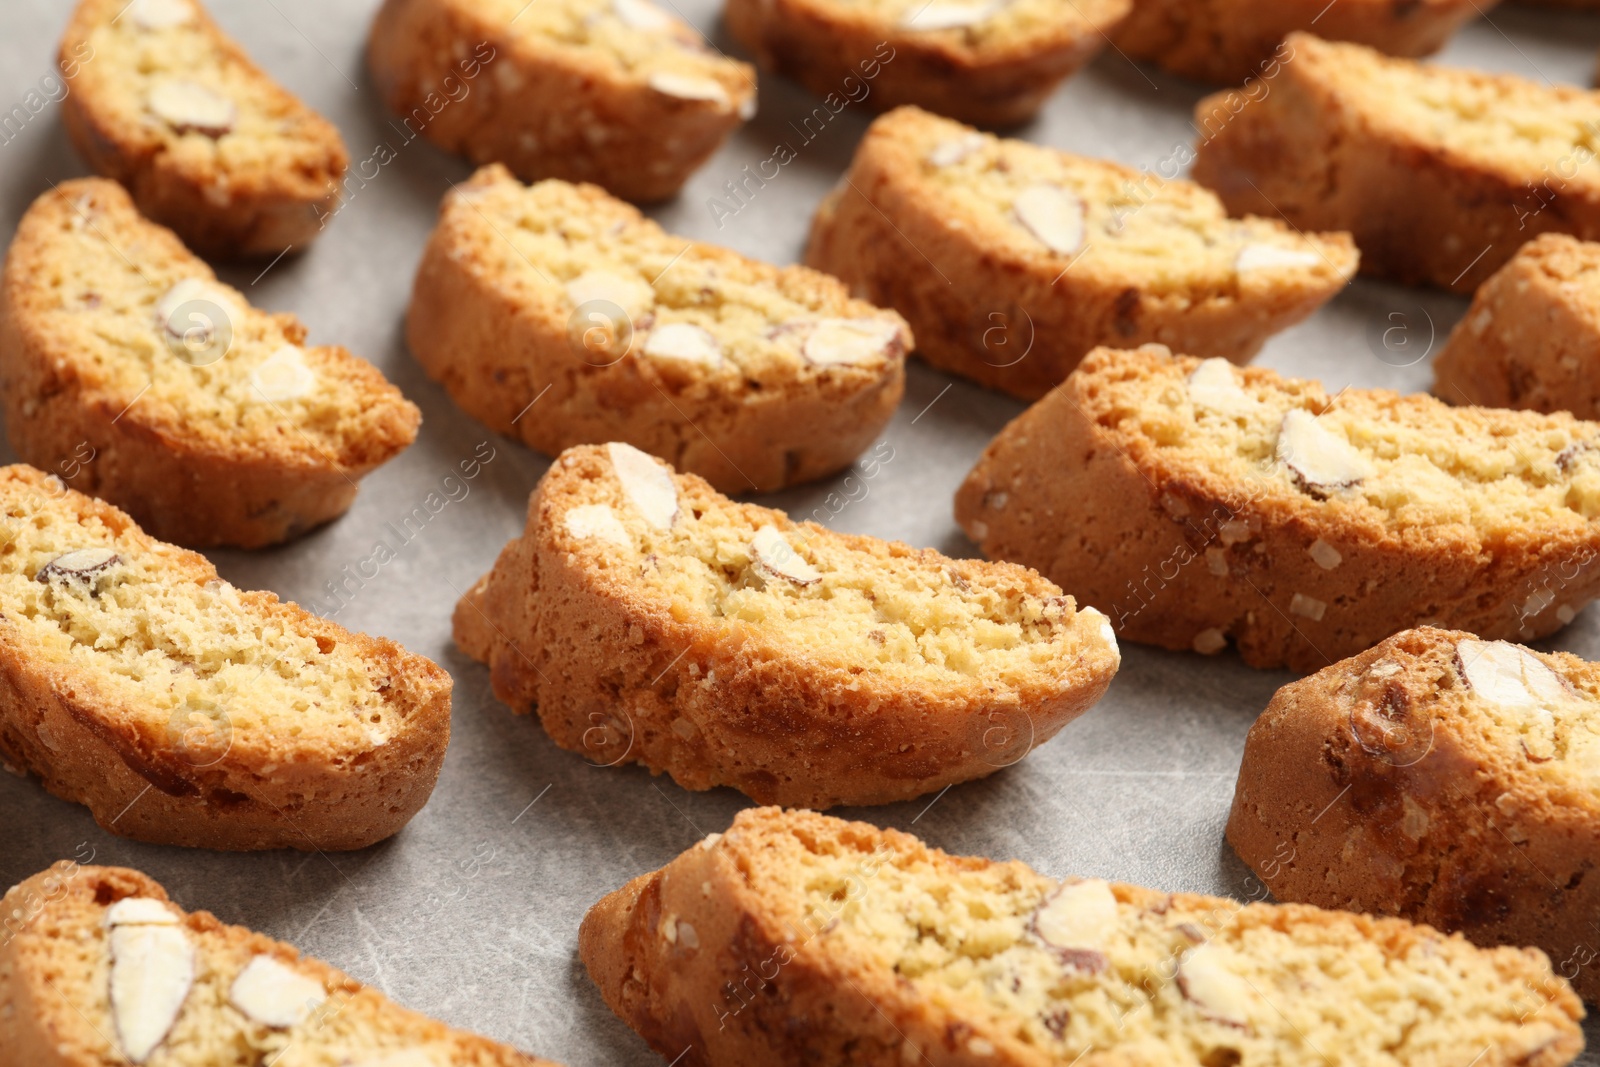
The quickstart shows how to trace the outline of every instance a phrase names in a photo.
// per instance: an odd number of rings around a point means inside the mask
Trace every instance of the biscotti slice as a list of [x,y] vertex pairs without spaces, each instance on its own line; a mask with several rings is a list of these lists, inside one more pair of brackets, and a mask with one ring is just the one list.
[[[1314,671],[1422,622],[1469,630],[1490,639],[1551,634],[1600,592],[1600,572],[1570,566],[1600,552],[1600,425],[1565,416],[1446,405],[1432,398],[1347,388],[1330,397],[1319,383],[1170,354],[1154,345],[1135,351],[1098,350],[1061,386],[1007,426],[990,445],[957,494],[955,517],[988,556],[1034,567],[1109,615],[1119,636],[1172,649],[1219,653],[1231,639],[1250,665]],[[1565,585],[1558,605],[1541,592],[1558,567]]]
[[[1015,125],[1032,117],[1060,84],[1105,47],[1107,34],[1128,14],[1132,0],[728,0],[723,14],[730,33],[766,67],[793,78],[818,95],[832,99],[850,98],[876,110],[911,104],[980,125]],[[824,125],[830,116],[819,109]]]
[[184,912],[148,875],[127,868],[78,865],[66,860],[9,889],[2,902],[6,925],[0,941],[0,1067],[263,1067],[555,1067],[549,1063],[402,1008],[371,988],[286,944],[240,926],[225,925],[209,912]]
[[1504,264],[1523,243],[1543,232],[1564,232],[1586,239],[1600,238],[1599,92],[1390,58],[1360,45],[1332,43],[1299,32],[1285,39],[1292,56],[1264,93],[1223,92],[1201,101],[1194,114],[1199,140],[1192,178],[1216,191],[1231,212],[1278,215],[1302,230],[1349,230],[1360,250],[1363,271],[1408,284],[1429,283],[1468,294]]
[[229,850],[284,848],[331,850],[360,848],[394,834],[424,805],[437,778],[449,736],[450,678],[439,667],[389,641],[349,632],[267,592],[242,591],[222,580],[205,558],[149,537],[120,510],[64,487],[60,480],[22,465],[0,468],[0,755],[12,766],[38,776],[51,793],[87,806],[104,829],[136,840]]
[[773,490],[825,476],[849,465],[877,438],[901,400],[910,331],[898,315],[853,299],[836,279],[802,267],[778,268],[666,232],[635,209],[594,188],[552,180],[525,187],[503,168],[491,165],[447,196],[417,274],[408,320],[408,342],[417,359],[467,413],[551,456],[574,444],[624,440],[704,478],[723,491]]
[[208,256],[275,256],[313,241],[336,209],[349,156],[337,130],[261,71],[195,0],[81,0],[59,47],[62,70],[75,69],[71,93],[62,101],[63,119],[71,139],[93,170],[127,186],[143,213],[177,231],[189,246]]
[[1494,7],[1498,0],[1355,0],[1222,0],[1134,0],[1132,15],[1113,34],[1112,41],[1131,58],[1147,60],[1177,74],[1200,81],[1237,84],[1253,79],[1270,84],[1296,52],[1282,41],[1292,31],[1311,31],[1324,40],[1358,42],[1390,55],[1412,57],[1436,53],[1463,24]]
[[1525,244],[1510,261],[1479,288],[1471,306],[1433,362],[1435,381],[1432,392],[1446,402],[1544,411],[1567,411],[1582,419],[1600,419],[1600,243],[1581,241],[1563,234],[1545,234]]
[[1339,291],[1356,269],[1357,256],[1346,234],[1298,234],[1264,217],[1231,221],[1215,196],[1191,183],[990,135],[911,107],[878,118],[859,147],[847,178],[821,206],[813,223],[806,263],[842,278],[856,295],[903,313],[917,333],[919,355],[936,366],[1024,398],[1036,398],[1057,385],[1095,345],[1158,342],[1198,354],[1246,362],[1271,334],[1305,318]]
[[1476,944],[1537,945],[1587,1001],[1600,998],[1593,923],[1600,910],[1600,886],[1589,875],[1600,862],[1600,669],[1566,653],[1543,654],[1503,641],[1485,641],[1465,632],[1420,627],[1281,689],[1249,732],[1227,832],[1229,842],[1277,899],[1397,916],[1462,933]]
[[535,710],[555,743],[605,766],[635,761],[696,791],[729,784],[759,801],[820,807],[898,801],[991,773],[1017,761],[1090,707],[1107,688],[1121,660],[1107,620],[1025,568],[946,558],[937,552],[792,522],[780,511],[729,501],[696,476],[683,476],[627,444],[572,448],[557,459],[530,499],[527,527],[456,608],[456,644],[489,667],[495,694],[519,714]]
[[400,117],[407,131],[479,163],[502,162],[526,180],[555,178],[596,183],[631,201],[656,201],[674,196],[689,177],[757,107],[754,69],[717,52],[667,4],[636,0],[387,0],[373,21],[367,52],[368,66],[387,106]]
[[282,541],[344,514],[356,496],[358,479],[402,450],[414,440],[421,415],[373,366],[336,347],[302,347],[307,331],[292,315],[257,311],[167,230],[142,218],[121,186],[102,178],[64,182],[38,199],[24,217],[10,248],[0,288],[0,382],[10,442],[24,461],[71,478],[74,487],[125,508],[153,535],[193,547],[224,545],[258,547]]
[[1280,1067],[1312,1063],[1329,1067],[1560,1067],[1582,1051],[1581,1003],[1537,949],[1484,948],[1402,920],[1156,890],[1095,879],[1046,877],[1023,864],[947,855],[904,833],[810,813],[768,808],[742,811],[725,834],[712,834],[658,871],[636,879],[591,908],[580,930],[580,953],[608,1005],[659,1052],[699,1067],[844,1063],[905,1067],[914,1064],[1011,1067]]

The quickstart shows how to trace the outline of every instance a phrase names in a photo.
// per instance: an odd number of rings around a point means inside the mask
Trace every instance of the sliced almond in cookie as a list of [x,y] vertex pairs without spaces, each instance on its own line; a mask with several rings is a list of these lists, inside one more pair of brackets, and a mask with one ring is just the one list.
[[614,441],[606,446],[616,476],[632,506],[657,530],[669,530],[680,512],[676,486],[670,473],[659,461],[633,446]]
[[286,345],[281,347],[250,373],[250,384],[256,398],[273,403],[287,402],[310,396],[316,388],[317,376],[307,363],[304,350],[297,345]]
[[804,358],[814,365],[825,366],[862,364],[896,354],[897,345],[903,352],[903,331],[897,322],[879,319],[848,319],[831,318],[818,321],[811,329],[801,349]]
[[1523,724],[1522,744],[1529,758],[1540,762],[1554,759],[1557,753],[1555,720],[1550,708],[1582,699],[1570,684],[1527,649],[1507,641],[1462,640],[1457,647],[1458,672],[1479,697],[1501,708],[1518,712]]
[[668,323],[654,328],[647,337],[643,351],[646,356],[677,360],[715,367],[723,361],[720,345],[712,334],[703,328],[689,323]]
[[959,0],[915,0],[909,10],[900,18],[900,27],[917,31],[934,31],[961,28],[977,25],[993,17],[1006,6],[1005,0],[991,0],[985,3],[966,3]]
[[981,150],[986,143],[983,134],[972,132],[939,142],[929,153],[927,157],[928,162],[937,167],[947,167],[957,165]]
[[1180,959],[1176,973],[1176,981],[1184,997],[1209,1019],[1239,1027],[1248,1026],[1259,997],[1238,970],[1241,961],[1233,950],[1209,942],[1190,950]]
[[177,925],[180,921],[177,912],[167,903],[153,898],[139,897],[127,897],[115,902],[107,908],[105,918],[106,926],[131,925]]
[[1023,189],[1014,200],[1013,209],[1019,222],[1051,251],[1064,255],[1075,253],[1082,247],[1085,235],[1085,204],[1076,195],[1056,185],[1040,184]]
[[1302,248],[1288,248],[1282,246],[1254,243],[1245,245],[1238,254],[1235,261],[1235,269],[1240,273],[1262,270],[1289,269],[1315,267],[1325,261],[1315,251]]
[[780,531],[770,525],[764,525],[756,532],[750,544],[751,555],[758,567],[765,573],[801,585],[809,585],[820,581],[822,576],[818,570],[797,553]]
[[567,531],[573,536],[581,539],[596,538],[623,547],[632,545],[632,539],[612,508],[603,504],[579,505],[568,510],[564,520]]
[[1188,395],[1195,404],[1225,413],[1248,413],[1259,409],[1261,404],[1244,391],[1238,381],[1237,370],[1228,360],[1214,357],[1202,361],[1188,379]]
[[285,1029],[299,1025],[326,1000],[327,994],[322,983],[309,978],[271,956],[263,954],[254,956],[235,978],[229,989],[229,1001],[236,1008],[254,1021],[266,1026]]
[[133,0],[124,10],[122,14],[143,30],[163,30],[194,22],[195,12],[191,0]]
[[1288,468],[1299,485],[1308,491],[1323,494],[1357,485],[1374,473],[1371,463],[1345,439],[1329,430],[1311,413],[1301,408],[1292,408],[1283,418],[1275,448],[1276,458]]
[[194,984],[196,964],[195,949],[187,933],[177,925],[165,924],[113,925],[109,938],[111,960],[109,1002],[120,1046],[130,1062],[143,1064],[165,1039],[179,1015]]
[[728,92],[721,83],[711,78],[666,71],[655,71],[648,76],[647,83],[652,89],[664,95],[687,101],[714,103],[725,107],[731,103]]
[[36,576],[37,581],[46,583],[54,580],[89,581],[122,561],[116,550],[106,547],[97,546],[72,550],[55,557],[41,567]]
[[147,100],[149,111],[180,134],[194,132],[213,138],[220,138],[232,130],[238,114],[236,105],[231,99],[216,90],[192,81],[173,79],[159,83],[150,90]]
[[601,301],[615,305],[631,318],[639,318],[655,304],[655,289],[641,278],[603,269],[590,269],[566,284],[565,289],[573,304],[580,308],[586,304]]
[[1064,884],[1047,897],[1035,911],[1031,920],[1031,929],[1038,938],[1056,951],[1066,966],[1097,973],[1108,965],[1105,949],[1119,922],[1118,902],[1105,881],[1091,879]]

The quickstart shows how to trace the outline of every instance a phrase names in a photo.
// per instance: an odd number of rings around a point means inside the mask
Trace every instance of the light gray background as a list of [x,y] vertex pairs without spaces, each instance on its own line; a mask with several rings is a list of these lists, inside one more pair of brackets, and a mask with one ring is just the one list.
[[[211,554],[227,579],[321,609],[329,583],[488,439],[497,453],[462,502],[450,504],[337,618],[348,627],[389,636],[444,665],[455,678],[454,738],[429,806],[398,837],[357,854],[233,854],[143,846],[104,833],[83,808],[48,797],[34,782],[0,774],[0,885],[9,885],[64,857],[141,868],[163,883],[180,904],[290,940],[414,1008],[571,1065],[662,1063],[601,1003],[575,955],[581,915],[600,896],[728,823],[747,800],[730,790],[691,794],[638,768],[600,769],[551,745],[532,718],[515,718],[491,697],[486,670],[456,652],[448,635],[451,607],[521,526],[526,499],[548,460],[486,431],[455,409],[404,350],[402,322],[412,276],[441,194],[471,168],[420,140],[403,148],[362,67],[362,42],[378,0],[213,0],[217,16],[262,65],[340,127],[357,161],[388,141],[400,155],[348,205],[309,254],[274,267],[223,271],[257,305],[298,313],[317,342],[339,342],[379,365],[425,412],[416,446],[366,480],[357,504],[343,520],[275,552]],[[1230,653],[1215,660],[1130,646],[1108,697],[1049,744],[1004,773],[908,804],[838,813],[911,830],[949,851],[1023,860],[1047,873],[1104,876],[1176,890],[1249,895],[1248,873],[1221,837],[1245,731],[1289,674],[1248,670]],[[817,104],[794,84],[763,76],[760,114],[693,179],[679,200],[653,212],[669,229],[784,264],[798,259],[813,207],[844,170],[870,115],[850,108],[805,147],[789,126]],[[831,525],[967,556],[975,551],[950,518],[951,495],[981,449],[1022,405],[911,363],[906,402],[885,435],[895,456]],[[1466,306],[1463,299],[1360,280],[1311,321],[1270,341],[1259,363],[1340,386],[1426,389],[1427,360],[1402,367],[1440,342]],[[1192,138],[1188,115],[1204,90],[1108,53],[1067,85],[1021,137],[1152,169]],[[1588,86],[1600,38],[1600,19],[1505,6],[1466,30],[1442,57],[1450,63]],[[50,106],[0,152],[0,234],[8,241],[25,207],[52,183],[85,173]],[[0,0],[0,111],[8,110],[50,73],[68,0]],[[720,230],[706,205],[741,168],[769,157],[780,140],[799,148],[799,157]],[[1600,634],[1589,611],[1551,644],[1600,659]],[[738,54],[718,25],[716,0],[675,0],[717,46]],[[838,479],[767,499],[798,514],[819,507]],[[1391,326],[1390,349],[1373,339]]]

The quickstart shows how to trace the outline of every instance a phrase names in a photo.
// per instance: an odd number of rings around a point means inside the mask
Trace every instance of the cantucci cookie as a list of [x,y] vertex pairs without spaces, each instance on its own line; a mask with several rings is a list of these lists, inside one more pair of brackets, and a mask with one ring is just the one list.
[[225,925],[208,912],[184,912],[150,876],[128,868],[84,866],[63,862],[13,887],[4,897],[5,936],[0,938],[0,1063],[13,1067],[109,1067],[128,1064],[160,1067],[555,1067],[509,1047],[452,1028],[394,1004],[377,991],[284,943],[242,927]]
[[904,355],[913,342],[901,316],[853,299],[834,278],[800,267],[778,268],[666,232],[632,207],[590,187],[552,180],[525,187],[501,167],[491,165],[447,197],[418,271],[408,318],[409,346],[423,366],[469,414],[551,456],[574,444],[625,440],[729,491],[772,490],[821,477],[847,466],[868,447],[891,418],[904,390]]
[[441,668],[387,640],[350,632],[265,592],[243,591],[222,580],[205,558],[149,537],[119,510],[66,488],[55,478],[20,464],[0,469],[0,754],[11,766],[35,775],[58,797],[84,804],[107,831],[142,841],[230,850],[270,849],[343,850],[363,847],[396,833],[425,803],[437,778],[448,741],[451,681]]
[[1593,922],[1600,911],[1600,886],[1589,875],[1600,861],[1600,667],[1564,653],[1543,654],[1503,641],[1484,641],[1468,633],[1426,628],[1407,631],[1280,690],[1249,733],[1227,832],[1229,842],[1278,899],[1392,915],[1460,932],[1477,944],[1537,945],[1586,1000],[1600,999],[1600,965]]
[[1130,57],[1152,61],[1171,72],[1200,81],[1238,84],[1253,78],[1270,84],[1294,56],[1293,46],[1283,46],[1284,37],[1295,30],[1311,31],[1324,40],[1357,42],[1391,55],[1411,57],[1434,54],[1466,22],[1495,6],[1498,0],[1420,0],[1398,4],[1390,0],[1266,0],[1135,0],[1132,15],[1112,34],[1115,45]]
[[62,101],[64,123],[74,143],[94,170],[127,186],[144,214],[176,230],[188,245],[209,256],[275,256],[315,239],[337,206],[349,156],[336,129],[271,79],[221,30],[197,0],[81,0],[60,46],[61,64],[87,54],[94,59],[79,63],[71,94]]
[[[1600,592],[1600,574],[1568,564],[1600,554],[1600,425],[1555,415],[1445,405],[1434,398],[1346,388],[1329,397],[1320,383],[1171,354],[1152,345],[1136,351],[1098,350],[1064,384],[1007,426],[992,442],[957,494],[956,519],[988,556],[1032,566],[1110,615],[1119,636],[1172,648],[1218,653],[1232,640],[1250,665],[1313,671],[1425,620],[1494,638],[1551,634]],[[1553,579],[1563,585],[1558,599],[1545,589]]]
[[119,185],[101,178],[66,182],[40,197],[23,218],[10,249],[0,290],[0,379],[9,439],[21,458],[43,469],[72,473],[74,487],[123,507],[157,537],[195,547],[226,545],[257,547],[282,541],[345,513],[357,494],[356,480],[403,450],[415,438],[421,415],[373,366],[336,347],[302,347],[307,331],[292,315],[257,311],[167,230],[144,219]]
[[465,653],[489,665],[495,694],[520,714],[535,710],[553,741],[603,766],[636,761],[692,790],[731,785],[759,801],[819,807],[898,801],[991,773],[1020,759],[1100,699],[1121,661],[1107,620],[1024,568],[950,559],[934,552],[790,521],[781,511],[729,501],[696,476],[683,476],[629,445],[575,447],[558,458],[530,500],[527,527],[455,609],[455,641]]
[[1301,235],[1268,218],[1230,219],[1214,195],[1188,182],[1166,180],[1128,167],[985,134],[914,108],[901,108],[875,121],[858,150],[848,176],[817,211],[806,262],[843,279],[857,295],[905,314],[917,334],[919,354],[931,364],[1025,398],[1036,398],[1058,384],[1090,349],[1100,344],[1166,343],[1181,350],[1246,362],[1271,334],[1303,319],[1338,292],[1356,269],[1357,256],[1346,234]]
[[671,7],[640,0],[387,0],[373,22],[367,53],[369,68],[385,102],[414,133],[478,163],[502,162],[526,180],[555,178],[596,183],[629,200],[652,201],[673,197],[688,178],[756,108],[756,78],[751,67],[714,51]]
[[948,855],[907,834],[811,813],[766,808],[740,812],[732,826],[603,899],[585,916],[579,950],[606,1003],[658,1051],[669,1058],[691,1048],[697,1065],[853,1063],[901,1067],[918,1063],[1006,1067],[1272,1067],[1312,1063],[1334,1067],[1435,1067],[1441,1065],[1560,1067],[1582,1051],[1581,1003],[1536,949],[1484,948],[1402,920],[1157,890],[1093,879],[1047,877],[1022,864]]
[[874,110],[912,104],[981,125],[1013,125],[1031,118],[1060,84],[1106,46],[1106,36],[1129,12],[1130,0],[728,0],[723,13],[730,33],[766,67],[794,78],[818,95],[857,98]]
[[1600,418],[1600,243],[1580,241],[1564,234],[1545,234],[1529,242],[1476,292],[1473,303],[1433,362],[1435,377],[1433,392],[1446,402],[1548,411],[1567,411],[1584,420]]
[[1361,251],[1363,271],[1408,284],[1429,283],[1469,293],[1507,261],[1524,242],[1545,231],[1563,232],[1587,239],[1600,238],[1600,163],[1592,146],[1600,92],[1391,58],[1359,45],[1332,43],[1298,32],[1285,40],[1293,56],[1264,93],[1222,92],[1199,102],[1194,118],[1200,137],[1191,177],[1216,191],[1231,212],[1278,215],[1302,230],[1349,230]]

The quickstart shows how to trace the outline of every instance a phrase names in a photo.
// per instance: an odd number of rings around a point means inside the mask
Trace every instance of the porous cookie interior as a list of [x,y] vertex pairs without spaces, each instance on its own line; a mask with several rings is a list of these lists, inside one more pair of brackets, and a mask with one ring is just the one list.
[[184,435],[209,439],[231,454],[240,450],[311,453],[315,463],[353,462],[385,445],[392,431],[381,423],[402,401],[375,381],[349,375],[330,352],[299,347],[278,319],[250,307],[242,295],[218,282],[208,267],[144,221],[113,185],[86,181],[34,211],[42,232],[33,234],[40,263],[27,282],[26,311],[43,319],[40,331],[68,353],[84,378],[127,405],[138,403],[133,418],[178,423]]
[[1092,32],[1119,19],[1129,8],[1125,0],[919,0],[828,0],[828,6],[840,9],[853,19],[868,14],[878,17],[897,30],[933,35],[937,39],[951,40],[974,49],[1026,45],[1032,40],[1057,37],[1066,26],[1078,32]]
[[[1176,896],[1093,880],[1054,881],[1021,865],[958,859],[805,816],[746,816],[724,837],[743,855],[751,896],[765,900],[793,936],[835,960],[850,961],[855,982],[877,984],[874,973],[910,982],[912,992],[972,1024],[956,1036],[972,1054],[991,1054],[996,1036],[1033,1046],[1052,1063],[1068,1064],[1096,1051],[1116,1054],[1118,1062],[1258,1066],[1305,1062],[1367,1067],[1454,1061],[1463,1049],[1512,1039],[1524,1015],[1544,1006],[1544,997],[1474,955],[1477,950],[1422,927],[1369,939],[1339,912],[1291,920],[1272,908],[1215,898]],[[1537,1019],[1520,1036],[1533,1048],[1554,1029]]]
[[1506,75],[1496,76],[1391,58],[1362,46],[1324,42],[1298,33],[1290,40],[1296,54],[1289,66],[1303,65],[1305,76],[1336,87],[1340,101],[1368,122],[1402,140],[1440,145],[1498,173],[1510,171],[1564,184],[1579,176],[1584,184],[1600,180],[1600,125],[1594,121],[1600,94],[1572,89],[1559,91],[1533,81]]
[[1596,426],[1563,416],[1447,406],[1429,397],[1347,389],[1330,398],[1316,381],[1282,378],[1268,371],[1242,371],[1221,360],[1170,359],[1162,348],[1148,348],[1135,353],[1100,352],[1085,363],[1083,388],[1093,399],[1092,418],[1121,434],[1144,437],[1167,468],[1193,470],[1246,492],[1270,484],[1275,492],[1360,505],[1393,528],[1468,523],[1486,540],[1525,535],[1528,530],[1583,530],[1600,512],[1600,451],[1596,451]]
[[192,0],[99,0],[97,9],[103,20],[87,36],[94,55],[87,67],[105,80],[105,91],[94,107],[123,128],[160,141],[181,162],[240,180],[265,181],[299,177],[316,190],[328,184],[330,168],[342,167],[344,154],[329,126],[227,49]]
[[772,386],[831,373],[863,378],[880,378],[908,348],[909,334],[899,317],[850,298],[837,280],[804,268],[777,269],[721,249],[671,235],[627,205],[588,189],[553,180],[525,187],[507,174],[489,171],[465,186],[452,210],[480,235],[483,252],[495,264],[490,275],[510,277],[513,285],[547,293],[570,319],[571,339],[594,365],[608,365],[623,357],[640,358],[681,379],[737,380],[741,376]]
[[945,206],[945,211],[982,221],[1010,247],[1021,253],[1059,256],[1065,269],[1134,280],[1146,294],[1235,293],[1246,279],[1343,279],[1355,273],[1356,257],[1341,243],[1296,233],[1274,221],[1256,217],[1231,220],[1215,195],[1187,181],[1164,181],[1158,175],[973,130],[965,125],[906,108],[878,121],[874,133],[894,139],[910,157],[920,179]]
[[234,748],[287,757],[315,743],[337,751],[363,751],[401,729],[401,716],[384,696],[389,679],[376,676],[355,642],[297,628],[289,611],[266,611],[191,555],[142,536],[127,523],[108,523],[86,500],[24,467],[0,471],[0,614],[39,659],[87,681],[103,700],[115,701],[116,711],[208,765]]
[[872,554],[813,524],[794,524],[778,512],[738,503],[677,478],[655,460],[626,445],[612,444],[564,487],[559,498],[563,532],[592,549],[596,566],[644,586],[669,603],[675,616],[757,627],[767,637],[823,664],[889,675],[907,685],[938,684],[958,676],[1014,684],[1060,675],[1064,658],[1078,654],[1116,660],[1116,645],[1107,620],[1031,572],[972,561],[955,561],[932,551],[889,545]]
[[[701,34],[675,13],[670,5],[659,5],[652,0],[541,0],[529,6],[524,0],[473,0],[469,6],[477,17],[508,28],[513,39],[537,39],[583,51],[594,61],[626,75],[648,79],[654,73],[698,80],[710,103],[726,104],[754,89],[754,80],[732,61],[712,50]],[[692,98],[692,83],[684,87]],[[670,91],[671,79],[662,84]],[[715,87],[723,89],[717,97]]]

